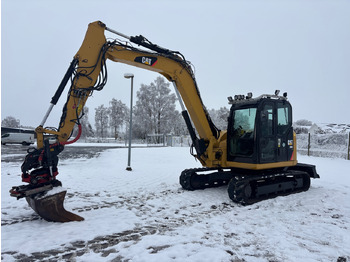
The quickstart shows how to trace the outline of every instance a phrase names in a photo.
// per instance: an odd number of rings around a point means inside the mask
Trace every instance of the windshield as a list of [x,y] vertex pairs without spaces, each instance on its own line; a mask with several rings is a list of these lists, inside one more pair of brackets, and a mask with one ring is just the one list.
[[253,131],[255,126],[256,108],[248,108],[246,109],[240,109],[235,111],[234,114],[234,122],[233,120],[234,126],[234,130],[240,128],[246,131]]
[[229,154],[232,156],[240,156],[249,157],[253,155],[254,149],[254,134],[256,113],[257,109],[255,108],[247,108],[245,109],[238,109],[233,112],[233,116],[231,130],[231,135],[229,141]]

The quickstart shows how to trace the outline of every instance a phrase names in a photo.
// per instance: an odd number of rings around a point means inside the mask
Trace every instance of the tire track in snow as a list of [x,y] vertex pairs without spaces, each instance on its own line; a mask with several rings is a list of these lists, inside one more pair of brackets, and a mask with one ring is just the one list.
[[28,262],[35,261],[61,261],[61,260],[74,262],[76,258],[81,256],[89,252],[100,253],[102,257],[106,257],[112,253],[117,253],[117,250],[111,247],[123,242],[135,241],[139,241],[143,236],[147,235],[151,235],[159,233],[159,227],[155,226],[147,226],[141,228],[137,227],[131,230],[128,230],[103,236],[99,236],[87,241],[76,241],[68,243],[64,247],[56,249],[47,250],[43,252],[35,252],[28,255],[16,252],[2,252],[1,260],[9,256],[13,257],[17,261],[24,261]]
[[[271,204],[277,205],[273,210],[278,213],[286,210],[279,210],[284,201],[275,203],[255,205],[248,207],[240,207],[233,203],[220,202],[216,205],[205,203],[205,197],[191,197],[192,192],[174,188],[155,192],[142,192],[138,195],[134,194],[120,196],[116,196],[108,192],[101,192],[102,196],[97,194],[73,192],[68,198],[77,197],[93,204],[74,208],[72,210],[86,216],[93,211],[106,208],[125,209],[132,211],[135,215],[141,218],[141,223],[136,225],[132,229],[100,236],[87,240],[70,242],[58,248],[41,252],[35,252],[28,255],[10,251],[2,254],[2,258],[10,257],[18,261],[55,261],[60,260],[73,262],[88,253],[94,253],[115,261],[128,261],[121,252],[119,244],[134,245],[141,241],[145,236],[156,235],[166,235],[184,226],[188,227],[214,217],[227,214],[231,212],[233,216],[238,215],[236,219],[241,220],[247,216],[246,212],[250,210],[255,213],[255,209],[268,209]],[[239,231],[234,234],[228,230],[226,235],[222,236],[225,242],[226,252],[236,261],[240,261],[231,244],[236,243],[236,248],[242,248],[252,256],[256,258],[267,258],[274,261],[281,261],[277,251],[277,258],[273,251],[266,253],[259,245],[261,238],[250,231],[245,233],[251,237],[238,240],[243,233]],[[311,213],[311,217],[328,216],[328,223],[342,223],[343,216],[340,211],[333,208],[325,209],[321,206]],[[149,253],[153,254],[171,247],[170,245],[149,245],[147,249]],[[292,238],[300,244],[314,243],[315,239],[311,239],[302,234]],[[312,249],[308,252],[319,253],[317,249]],[[174,201],[182,203],[173,207]],[[33,216],[31,220],[37,220],[39,217]],[[94,203],[100,198],[101,204]],[[303,208],[291,206],[292,209]],[[208,239],[214,235],[207,235]],[[309,205],[305,204],[304,209]],[[178,234],[174,232],[169,234]],[[238,214],[242,212],[242,216]]]
[[[4,256],[10,256],[19,261],[55,261],[59,260],[72,261],[88,252],[99,253],[103,258],[113,253],[116,257],[116,262],[124,259],[118,255],[118,251],[114,247],[120,243],[132,241],[134,243],[141,241],[144,236],[159,234],[165,234],[178,228],[185,225],[187,227],[206,218],[214,216],[219,213],[232,211],[234,204],[223,203],[218,206],[214,205],[208,206],[203,205],[200,200],[190,205],[178,206],[179,208],[170,209],[171,202],[167,201],[168,198],[172,199],[175,195],[179,195],[189,191],[181,189],[172,190],[170,189],[155,193],[154,192],[137,195],[119,196],[117,201],[107,201],[103,200],[101,204],[94,204],[72,209],[74,211],[87,214],[93,210],[108,208],[124,208],[134,211],[136,216],[142,217],[143,224],[129,230],[102,236],[98,236],[91,240],[70,242],[61,248],[39,252],[35,252],[28,255],[10,251],[2,253],[2,261]],[[4,221],[3,225],[10,226],[13,224],[41,219],[36,214],[29,218],[20,218],[7,221]],[[74,192],[68,197],[79,197],[89,201],[95,199],[96,195]],[[150,253],[156,253],[171,246],[151,246],[148,248]],[[158,200],[163,205],[153,205],[152,200]]]

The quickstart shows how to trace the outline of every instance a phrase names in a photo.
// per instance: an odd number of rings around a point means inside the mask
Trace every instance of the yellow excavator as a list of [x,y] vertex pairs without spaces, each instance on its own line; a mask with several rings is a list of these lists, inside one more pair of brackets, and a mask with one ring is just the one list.
[[[273,94],[266,94],[255,97],[251,94],[228,97],[228,101],[231,106],[227,130],[219,130],[212,121],[202,101],[191,65],[180,52],[170,50],[154,44],[141,35],[132,37],[125,35],[110,28],[100,21],[89,24],[83,43],[71,63],[51,101],[49,108],[42,121],[36,129],[38,147],[29,149],[21,168],[24,185],[11,187],[10,194],[18,199],[25,197],[31,207],[45,220],[58,222],[81,221],[83,218],[64,209],[63,204],[66,191],[60,191],[62,183],[55,178],[58,174],[58,155],[66,145],[77,141],[81,133],[80,119],[83,114],[84,105],[92,92],[102,90],[107,80],[106,59],[160,73],[173,84],[181,106],[183,116],[192,140],[191,154],[200,161],[203,167],[184,170],[180,176],[180,184],[186,191],[227,185],[230,199],[243,205],[247,205],[269,198],[308,190],[310,186],[310,177],[319,178],[314,165],[297,163],[296,137],[292,125],[292,108],[287,98],[287,93],[280,95],[278,90]],[[57,129],[43,127],[53,107],[57,102],[69,81],[70,83],[67,100]],[[125,39],[106,41],[105,30]],[[77,124],[79,132],[76,138],[70,140],[73,129]]]

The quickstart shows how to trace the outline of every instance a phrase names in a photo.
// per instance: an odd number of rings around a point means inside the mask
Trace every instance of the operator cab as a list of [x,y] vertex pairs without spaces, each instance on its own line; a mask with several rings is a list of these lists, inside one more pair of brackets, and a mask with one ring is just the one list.
[[294,146],[292,120],[292,108],[290,104],[287,100],[287,95],[285,92],[282,97],[278,95],[280,91],[276,90],[275,95],[262,95],[256,98],[252,98],[251,92],[248,96],[240,95],[236,95],[235,98],[229,97],[229,103],[232,104],[228,123],[227,156],[227,160],[230,161],[243,163],[262,164],[280,162],[293,160]]

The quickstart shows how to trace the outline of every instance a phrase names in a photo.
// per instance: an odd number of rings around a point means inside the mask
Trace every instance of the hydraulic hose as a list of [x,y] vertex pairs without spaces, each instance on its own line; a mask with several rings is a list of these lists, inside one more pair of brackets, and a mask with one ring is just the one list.
[[59,144],[63,145],[67,145],[75,143],[80,137],[82,132],[82,128],[81,124],[78,124],[78,134],[74,139],[70,141],[62,142]]

